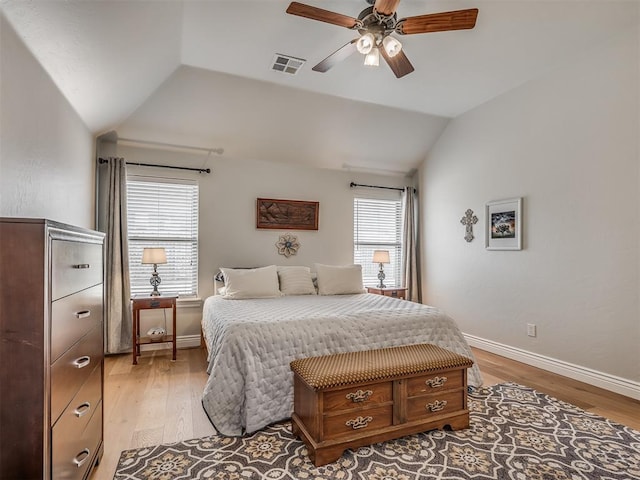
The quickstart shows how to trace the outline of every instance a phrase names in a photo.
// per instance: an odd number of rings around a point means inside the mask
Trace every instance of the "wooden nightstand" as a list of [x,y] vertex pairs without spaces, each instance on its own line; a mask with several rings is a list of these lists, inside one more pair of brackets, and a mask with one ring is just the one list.
[[[140,356],[140,345],[155,343],[172,343],[173,353],[173,360],[176,361],[176,303],[177,295],[168,295],[164,296],[136,296],[131,298],[133,319],[132,337],[133,339],[133,364],[137,366],[137,357]],[[172,335],[164,335],[162,339],[158,341],[152,341],[150,337],[140,336],[140,311],[146,309],[172,308]]]
[[401,299],[406,299],[407,288],[387,288],[367,287],[367,292],[373,294],[388,296]]

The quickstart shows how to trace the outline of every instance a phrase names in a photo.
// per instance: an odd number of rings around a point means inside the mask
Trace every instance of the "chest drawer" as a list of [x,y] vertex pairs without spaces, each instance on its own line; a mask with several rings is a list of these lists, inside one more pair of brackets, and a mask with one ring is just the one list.
[[101,284],[60,299],[52,303],[51,338],[51,360],[52,364],[65,351],[81,338],[94,328],[102,324],[102,310],[103,286]]
[[463,368],[456,370],[451,370],[443,372],[437,374],[433,374],[411,378],[407,380],[407,394],[409,397],[426,394],[435,393],[440,391],[461,388],[464,383],[464,376],[466,372]]
[[366,409],[360,409],[345,413],[333,416],[325,416],[323,422],[324,436],[324,440],[372,431],[393,425],[393,405],[387,406],[377,407]]
[[467,393],[463,390],[452,391],[429,395],[414,397],[407,399],[407,420],[409,422],[448,413],[459,411],[463,409],[464,401],[463,397]]
[[324,412],[330,412],[357,408],[385,402],[392,401],[393,391],[392,386],[392,382],[381,383],[373,384],[362,387],[351,387],[335,391],[325,392],[323,400]]
[[52,424],[56,420],[88,378],[96,365],[101,362],[103,353],[102,328],[94,328],[93,330],[58,358],[51,368],[51,414]]
[[103,262],[102,245],[63,240],[52,240],[52,248],[51,285],[52,301],[103,282]]
[[95,365],[92,372],[87,380],[76,394],[55,424],[58,425],[66,425],[62,430],[69,431],[79,431],[85,427],[89,420],[93,415],[102,397],[102,369],[99,365]]
[[99,447],[102,436],[102,406],[100,402],[96,407],[91,417],[84,427],[78,428],[61,421],[52,430],[52,479],[81,480],[93,463],[91,459],[95,458],[96,451]]

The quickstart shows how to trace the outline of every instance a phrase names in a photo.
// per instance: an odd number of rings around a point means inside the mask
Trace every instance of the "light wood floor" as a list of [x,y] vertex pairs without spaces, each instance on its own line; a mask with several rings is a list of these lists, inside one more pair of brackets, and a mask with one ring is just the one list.
[[[201,396],[207,378],[204,354],[202,349],[178,350],[177,360],[172,363],[170,354],[163,351],[145,352],[136,367],[131,364],[131,355],[110,356],[105,359],[104,410],[105,441],[104,454],[101,464],[94,471],[92,480],[112,479],[120,453],[124,450],[206,436],[215,433],[201,405]],[[587,410],[640,430],[640,402],[635,400],[477,349],[473,349],[486,386],[508,381],[526,385]]]

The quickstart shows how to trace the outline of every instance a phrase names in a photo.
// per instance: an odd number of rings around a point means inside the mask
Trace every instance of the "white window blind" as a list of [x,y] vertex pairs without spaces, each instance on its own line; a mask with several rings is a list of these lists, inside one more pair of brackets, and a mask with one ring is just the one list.
[[182,296],[197,296],[198,252],[198,185],[193,181],[131,176],[127,178],[127,207],[131,294],[149,294],[153,289],[149,282],[154,265],[141,265],[143,247],[165,247],[167,263],[158,265],[158,273],[162,282],[158,288],[162,294],[178,294]]
[[378,278],[379,264],[372,263],[374,250],[388,250],[391,264],[384,264],[384,270],[386,277],[383,283],[388,287],[401,287],[402,231],[402,199],[392,200],[369,198],[354,198],[354,263],[362,265],[364,286],[376,286],[379,282]]

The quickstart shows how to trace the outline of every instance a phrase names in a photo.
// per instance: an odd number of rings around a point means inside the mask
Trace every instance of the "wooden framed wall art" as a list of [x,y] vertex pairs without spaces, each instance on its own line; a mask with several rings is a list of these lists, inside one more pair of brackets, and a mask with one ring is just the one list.
[[308,201],[288,200],[257,198],[256,209],[256,227],[259,229],[276,229],[299,230],[318,230],[319,202]]

